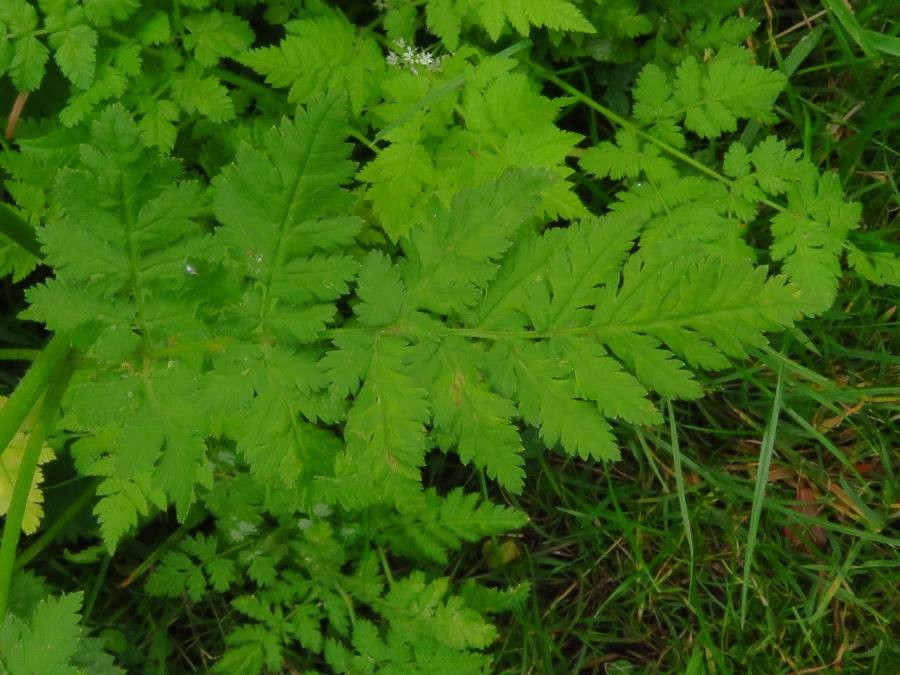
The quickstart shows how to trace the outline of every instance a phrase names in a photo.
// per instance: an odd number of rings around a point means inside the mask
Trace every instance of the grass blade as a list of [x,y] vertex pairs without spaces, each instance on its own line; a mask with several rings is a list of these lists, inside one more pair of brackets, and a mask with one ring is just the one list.
[[765,498],[765,493],[775,440],[782,399],[785,366],[783,360],[779,366],[771,413],[761,447],[753,498],[747,544],[743,567],[740,613],[740,623],[742,630],[745,626],[750,576],[761,514]]
[[690,585],[693,586],[694,580],[694,574],[695,552],[690,517],[687,504],[684,478],[683,474],[680,447],[674,413],[671,401],[667,401],[667,406],[670,430],[671,446],[674,462],[674,467],[678,500],[689,551],[690,565],[689,569]]
[[853,12],[844,4],[843,0],[822,0],[822,5],[832,13],[851,38],[867,56],[874,57],[876,48],[871,42],[869,35],[870,31],[865,30],[861,25]]

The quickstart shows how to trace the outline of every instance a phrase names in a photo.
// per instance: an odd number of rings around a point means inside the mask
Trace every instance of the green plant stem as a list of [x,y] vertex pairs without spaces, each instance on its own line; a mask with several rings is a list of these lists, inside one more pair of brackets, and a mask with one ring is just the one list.
[[106,578],[110,563],[112,559],[111,555],[107,553],[102,559],[101,564],[90,593],[85,600],[84,607],[82,613],[83,621],[87,622],[92,612],[101,589],[103,582]]
[[133,583],[156,563],[164,554],[173,549],[184,536],[192,529],[196,527],[197,523],[191,522],[185,522],[174,532],[168,536],[161,546],[157,548],[138,565],[118,586],[120,588],[126,588]]
[[70,340],[67,334],[55,334],[35,359],[30,368],[0,411],[0,456],[4,451],[40,397],[58,377],[61,367],[69,354]]
[[34,361],[40,353],[40,350],[23,348],[0,348],[0,361]]
[[223,81],[241,88],[259,97],[270,99],[280,100],[282,95],[267,85],[247,77],[238,74],[224,68],[214,68],[212,71],[214,75]]
[[4,204],[0,204],[0,233],[8,238],[31,254],[39,259],[43,259],[43,253],[34,231],[30,225]]
[[98,481],[92,481],[80,495],[66,507],[65,511],[41,532],[40,536],[35,540],[20,554],[15,558],[14,571],[22,568],[41,553],[49,544],[53,542],[62,530],[89,505],[94,498]]
[[7,608],[10,586],[15,563],[15,554],[21,532],[21,527],[33,481],[34,475],[46,437],[52,431],[60,401],[66,389],[71,371],[71,367],[63,365],[61,372],[57,371],[57,377],[50,381],[39,412],[37,420],[30,432],[13,490],[0,544],[0,620],[5,617]]

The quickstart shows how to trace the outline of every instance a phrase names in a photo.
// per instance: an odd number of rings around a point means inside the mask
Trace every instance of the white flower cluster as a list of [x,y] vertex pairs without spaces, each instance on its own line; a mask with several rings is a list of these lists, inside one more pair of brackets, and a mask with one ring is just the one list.
[[374,5],[377,10],[384,12],[388,11],[393,8],[391,4],[388,0],[374,0]]
[[417,49],[413,46],[407,44],[403,38],[399,38],[395,44],[398,52],[390,51],[387,57],[387,64],[394,66],[399,66],[407,68],[414,74],[418,76],[420,68],[430,71],[439,71],[444,57],[436,58],[428,51],[424,49]]

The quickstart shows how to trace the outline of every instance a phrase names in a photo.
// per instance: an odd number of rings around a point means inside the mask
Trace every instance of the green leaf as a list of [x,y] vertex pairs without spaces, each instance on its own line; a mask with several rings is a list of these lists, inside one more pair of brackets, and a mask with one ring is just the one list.
[[78,88],[85,89],[91,85],[94,79],[96,57],[97,33],[87,25],[81,24],[53,34],[49,40],[55,51],[54,56],[57,63],[65,76]]
[[385,598],[384,615],[398,631],[409,636],[421,635],[453,648],[462,649],[473,647],[483,648],[497,638],[496,629],[482,619],[478,613],[466,607],[457,595],[444,600],[448,587],[448,579],[442,578],[427,582],[423,574],[417,572],[395,584]]
[[[360,174],[361,179],[372,184],[367,195],[373,203],[373,210],[378,217],[387,235],[395,241],[408,231],[415,221],[410,218],[410,206],[425,204],[429,199],[426,186],[435,182],[436,176],[433,160],[423,145],[415,137],[401,142],[394,142],[364,167]],[[421,205],[418,210],[424,210]]]
[[722,50],[707,64],[701,64],[692,57],[685,59],[678,67],[674,90],[674,98],[680,105],[679,115],[683,114],[686,128],[706,139],[737,130],[737,119],[751,119],[763,122],[775,121],[772,109],[775,100],[785,85],[785,75],[753,64],[745,50],[735,48]]
[[147,45],[158,45],[166,43],[171,37],[169,17],[165,12],[159,11],[153,14],[147,19],[143,23],[140,29],[140,35],[141,43]]
[[441,38],[448,50],[458,50],[462,17],[456,8],[453,0],[430,0],[426,7],[426,21],[428,29],[435,35]]
[[526,422],[540,428],[541,436],[549,448],[559,443],[569,453],[586,459],[590,457],[599,460],[619,459],[620,453],[609,424],[593,403],[579,399],[576,395],[574,385],[574,376],[571,364],[554,356],[548,344],[523,343],[512,346],[508,355],[498,350],[494,358],[507,358],[511,360],[517,383],[516,390],[520,413]]
[[204,66],[216,65],[220,59],[236,57],[244,52],[253,43],[254,35],[249,23],[237,16],[218,11],[204,12],[185,16],[183,22],[188,32],[184,40],[185,47],[193,52],[195,59]]
[[546,177],[539,172],[509,172],[499,180],[474,189],[461,191],[454,197],[449,211],[433,204],[433,215],[421,227],[413,228],[403,246],[408,263],[403,271],[409,294],[409,305],[416,309],[425,309],[441,314],[458,312],[475,303],[499,268],[495,262],[510,248],[518,232],[524,229],[536,214],[537,194],[546,182]]
[[861,275],[873,283],[896,286],[900,285],[900,256],[887,251],[876,251],[866,250],[853,245],[849,245],[847,258],[850,265]]
[[364,504],[377,498],[401,502],[416,495],[420,488],[420,469],[424,462],[425,450],[425,425],[430,419],[426,392],[406,372],[405,361],[410,350],[401,339],[390,337],[380,337],[375,340],[365,381],[348,414],[344,435],[347,450],[338,458],[336,474],[338,480],[348,481],[360,491],[354,495],[352,489],[343,491],[348,501]]
[[329,9],[319,16],[297,20],[287,24],[288,36],[277,46],[256,48],[238,57],[240,62],[264,76],[268,84],[278,88],[289,88],[288,99],[291,103],[307,103],[332,92],[343,91],[348,93],[353,114],[357,115],[378,96],[376,88],[384,72],[384,58],[376,42],[371,37],[359,35],[357,30],[338,9]]
[[303,477],[329,472],[337,450],[336,437],[315,425],[319,421],[337,422],[344,414],[343,404],[326,392],[328,381],[317,352],[298,349],[301,344],[314,343],[337,313],[336,300],[347,294],[360,264],[345,252],[362,225],[356,217],[343,215],[354,199],[344,188],[355,166],[348,158],[350,147],[345,141],[346,125],[341,97],[333,96],[310,105],[265,134],[259,146],[241,144],[234,163],[224,168],[213,184],[214,210],[221,224],[215,237],[229,268],[237,274],[234,292],[240,297],[227,314],[218,317],[219,330],[240,342],[217,359],[216,371],[228,386],[252,391],[241,414],[227,424],[242,453],[265,479],[294,486]]
[[6,25],[6,31],[13,37],[19,37],[36,30],[38,25],[38,15],[34,6],[27,0],[7,0],[0,8],[0,21]]
[[107,27],[115,21],[121,21],[126,19],[132,15],[136,10],[140,8],[140,0],[82,0],[86,17],[97,27]]
[[448,563],[448,551],[460,549],[463,542],[475,542],[521,528],[528,521],[524,514],[516,510],[482,500],[474,493],[466,494],[460,489],[454,489],[444,497],[440,497],[432,488],[425,492],[425,502],[418,507],[404,512],[401,522],[401,532],[397,534],[391,533],[387,536],[397,550],[411,549],[415,554],[442,564]]
[[572,337],[558,340],[557,345],[560,355],[572,364],[575,383],[575,392],[579,397],[596,402],[599,410],[608,418],[618,418],[633,424],[657,425],[662,422],[661,414],[648,398],[649,393],[634,376],[627,372],[617,360],[611,357],[603,346],[589,339]]
[[483,353],[473,345],[457,338],[447,338],[441,344],[435,357],[439,365],[431,389],[435,428],[447,435],[441,439],[441,446],[448,450],[455,445],[461,460],[466,463],[472,462],[505,488],[515,493],[521,492],[524,476],[521,438],[513,422],[516,412],[514,403],[491,391],[483,381]]
[[0,630],[0,663],[8,673],[54,673],[75,675],[79,670],[70,663],[78,650],[81,634],[79,613],[84,595],[80,592],[49,598],[38,603],[27,623],[8,613]]
[[582,33],[595,33],[595,28],[585,17],[577,5],[567,0],[477,0],[466,0],[454,2],[450,0],[428,0],[426,11],[428,29],[442,39],[447,49],[454,50],[458,47],[461,21],[469,12],[474,13],[492,40],[496,41],[500,36],[507,22],[520,34],[527,36],[531,26]]
[[[513,62],[498,57],[496,61],[486,60],[460,77],[452,71],[460,66],[450,60],[440,73],[420,77],[407,72],[397,74],[386,86],[397,101],[382,107],[391,123],[384,135],[392,143],[362,169],[359,178],[369,184],[365,195],[387,236],[397,241],[417,224],[427,222],[435,216],[434,195],[445,208],[462,188],[481,186],[517,169],[527,171],[546,170],[546,183],[539,187],[540,214],[552,219],[566,219],[587,216],[587,211],[573,190],[567,158],[581,139],[579,135],[561,130],[553,123],[564,101],[544,98],[523,74],[507,72]],[[458,98],[466,128],[452,126],[453,110]],[[466,86],[461,94],[456,93],[463,82]]]
[[47,49],[35,36],[28,36],[18,39],[15,43],[12,59],[9,64],[8,71],[15,87],[21,91],[34,91],[39,87],[44,75],[45,66],[50,54]]
[[197,113],[208,118],[213,122],[222,122],[233,119],[235,115],[234,105],[228,91],[217,78],[210,76],[202,76],[198,68],[190,68],[177,76],[172,87],[172,98],[177,103],[189,114]]
[[158,147],[162,153],[169,153],[174,146],[177,135],[177,128],[175,124],[179,118],[178,108],[171,100],[165,99],[151,101],[144,110],[144,114],[138,123],[143,141],[148,145]]
[[[205,416],[197,411],[192,393],[202,379],[194,364],[155,357],[155,351],[175,341],[204,335],[204,330],[194,318],[196,309],[180,298],[196,283],[186,260],[202,255],[209,243],[195,220],[204,206],[203,192],[196,183],[178,181],[181,167],[142,146],[139,128],[121,107],[107,108],[92,125],[90,142],[82,146],[78,168],[60,173],[54,195],[63,208],[40,232],[47,260],[54,266],[56,278],[29,290],[29,315],[59,329],[75,330],[102,368],[88,380],[72,382],[64,402],[70,426],[84,435],[73,449],[85,474],[104,477],[98,492],[103,496],[97,508],[106,544],[111,548],[150,506],[174,502],[182,519],[193,501],[195,483],[207,484],[209,476],[205,461]],[[140,374],[136,374],[133,363],[143,363]]]
[[[351,176],[355,165],[347,159],[350,147],[344,140],[346,128],[340,97],[330,97],[299,111],[294,120],[283,119],[279,127],[266,133],[261,149],[245,144],[239,147],[235,164],[226,167],[214,182],[214,209],[222,226],[217,233],[218,242],[227,250],[230,261],[254,286],[243,304],[247,319],[264,331],[311,342],[335,312],[333,301],[349,291],[348,283],[355,275],[358,265],[351,257],[337,252],[361,226],[357,219],[345,216],[333,218],[353,201],[349,193],[341,187]],[[308,292],[292,293],[296,288],[306,288]]]
[[366,258],[359,274],[357,296],[360,301],[354,309],[354,313],[365,326],[382,326],[389,325],[397,320],[405,310],[406,302],[406,293],[399,269],[392,265],[389,258],[373,250]]
[[[698,252],[695,242],[683,240],[659,244],[631,257],[623,269],[621,285],[617,292],[614,286],[607,287],[607,297],[599,303],[593,321],[604,339],[610,338],[622,349],[628,349],[621,336],[641,334],[662,340],[677,354],[691,364],[704,368],[719,368],[727,363],[725,357],[738,358],[745,356],[744,348],[762,345],[764,331],[790,326],[800,314],[804,302],[783,277],[767,278],[765,267],[755,267],[746,260],[733,260]],[[651,341],[644,341],[634,337],[632,345],[648,358]],[[679,395],[659,390],[667,396]]]
[[836,295],[838,279],[841,273],[840,258],[847,235],[859,226],[861,207],[860,203],[844,201],[839,180],[835,174],[829,173],[821,176],[807,175],[803,181],[787,188],[788,207],[772,219],[772,231],[775,238],[772,248],[772,258],[782,261],[787,275],[799,288],[805,305],[803,310],[806,315],[818,314],[830,307]]

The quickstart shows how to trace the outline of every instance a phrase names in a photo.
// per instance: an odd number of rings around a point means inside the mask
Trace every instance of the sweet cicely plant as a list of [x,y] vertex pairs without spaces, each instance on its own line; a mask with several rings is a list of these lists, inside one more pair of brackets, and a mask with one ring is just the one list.
[[[601,462],[620,458],[618,435],[634,425],[660,424],[660,401],[703,397],[702,371],[722,370],[799,321],[830,308],[845,259],[858,273],[876,282],[897,282],[897,260],[854,239],[861,208],[844,197],[839,181],[767,131],[786,77],[757,63],[742,43],[753,22],[711,23],[703,50],[689,45],[643,67],[635,78],[628,111],[614,112],[551,70],[554,56],[521,37],[548,28],[564,55],[605,26],[587,2],[506,0],[374,3],[385,11],[362,24],[328,2],[9,1],[0,10],[0,66],[14,89],[37,96],[47,87],[63,93],[38,120],[27,102],[2,160],[8,194],[0,215],[6,272],[30,280],[22,320],[39,322],[53,335],[0,412],[5,524],[0,561],[0,661],[9,672],[115,672],[111,661],[79,625],[80,593],[54,596],[16,561],[17,539],[37,526],[41,464],[55,453],[70,455],[109,555],[171,508],[181,525],[145,569],[147,595],[222,609],[222,652],[209,667],[218,672],[482,672],[498,634],[487,615],[517,608],[528,598],[528,587],[494,588],[439,572],[452,550],[523,527],[528,516],[488,496],[521,492],[526,473],[522,432],[534,428],[545,448]],[[485,490],[459,485],[440,491],[423,481],[423,469],[442,454],[475,470]],[[562,113],[574,105],[616,130],[598,142],[568,129]],[[615,187],[602,206],[589,195],[610,179]],[[16,589],[40,589],[8,603],[13,570]],[[693,21],[688,8],[672,20]]]

